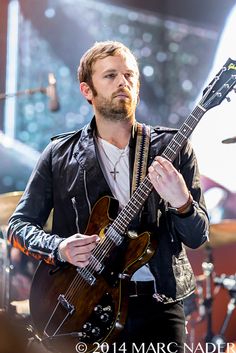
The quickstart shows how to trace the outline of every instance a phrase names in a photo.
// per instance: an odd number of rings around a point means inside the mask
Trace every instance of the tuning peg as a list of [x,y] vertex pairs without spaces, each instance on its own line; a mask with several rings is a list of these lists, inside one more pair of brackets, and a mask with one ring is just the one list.
[[234,93],[236,93],[236,87],[234,88],[233,89]]
[[226,97],[227,102],[231,102],[231,98],[227,96]]

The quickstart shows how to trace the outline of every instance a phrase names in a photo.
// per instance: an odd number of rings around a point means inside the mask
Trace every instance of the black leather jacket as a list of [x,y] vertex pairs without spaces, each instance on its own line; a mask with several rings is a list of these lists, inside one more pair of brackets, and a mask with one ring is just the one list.
[[[112,195],[109,187],[104,177],[96,155],[96,147],[94,143],[94,135],[95,123],[94,118],[91,123],[78,132],[66,134],[54,138],[44,151],[36,167],[31,176],[22,198],[9,222],[8,236],[12,244],[27,254],[51,264],[58,264],[56,253],[59,243],[65,238],[78,232],[82,233],[85,231],[91,210],[96,201],[105,195]],[[157,291],[162,297],[165,303],[182,299],[194,291],[195,285],[194,275],[184,249],[183,244],[191,248],[198,248],[207,238],[209,225],[201,188],[199,174],[196,159],[191,145],[188,141],[175,160],[174,165],[182,174],[195,201],[192,210],[186,215],[180,216],[168,211],[165,203],[154,190],[150,194],[142,213],[140,227],[153,232],[158,238],[158,248],[155,254],[149,262],[150,269],[156,279]],[[153,161],[154,157],[162,152],[176,131],[162,128],[152,128],[150,145],[149,164]],[[51,210],[54,209],[52,230],[51,234],[46,233],[43,228]],[[134,159],[135,145],[135,138],[130,139],[130,165]]]

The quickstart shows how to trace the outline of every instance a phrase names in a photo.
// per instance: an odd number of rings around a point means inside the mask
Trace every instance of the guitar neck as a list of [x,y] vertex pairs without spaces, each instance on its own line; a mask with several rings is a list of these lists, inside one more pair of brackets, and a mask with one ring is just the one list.
[[[153,188],[152,184],[147,175],[139,186],[135,191],[126,205],[119,214],[114,221],[111,226],[115,231],[120,234],[124,234],[128,226],[141,209]],[[187,118],[178,131],[174,136],[161,155],[162,156],[172,162],[173,162],[178,153],[186,142],[189,137],[206,111],[204,108],[199,105],[197,105]]]
[[204,108],[199,105],[195,107],[195,108],[190,114],[182,125],[178,131],[174,136],[168,145],[165,149],[162,154],[162,156],[172,162],[173,162],[176,156],[192,133],[195,128],[206,111]]

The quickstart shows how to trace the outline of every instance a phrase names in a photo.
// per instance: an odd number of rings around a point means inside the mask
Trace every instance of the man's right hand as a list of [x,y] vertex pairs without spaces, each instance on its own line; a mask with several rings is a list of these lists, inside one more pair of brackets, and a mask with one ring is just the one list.
[[84,267],[89,264],[89,261],[92,251],[100,240],[99,236],[94,234],[95,235],[84,235],[77,233],[63,240],[59,245],[58,251],[62,259],[76,266],[80,267]]

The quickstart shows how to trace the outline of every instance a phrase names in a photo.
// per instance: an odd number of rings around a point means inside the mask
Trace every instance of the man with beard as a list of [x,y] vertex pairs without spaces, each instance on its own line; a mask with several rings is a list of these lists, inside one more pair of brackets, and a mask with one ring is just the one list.
[[[137,137],[137,123],[135,117],[135,112],[139,97],[139,71],[137,61],[129,49],[119,42],[107,41],[97,43],[84,54],[79,64],[78,75],[82,94],[93,107],[94,117],[88,126],[77,132],[55,137],[43,153],[32,175],[21,200],[10,220],[9,229],[9,238],[13,245],[18,247],[26,253],[50,264],[63,265],[67,262],[77,267],[80,274],[83,269],[91,269],[93,265],[103,277],[103,268],[97,258],[99,246],[107,240],[103,232],[99,234],[86,234],[87,225],[97,201],[105,195],[114,196],[119,202],[119,210],[123,209],[131,197],[131,182],[134,172]],[[150,129],[150,140],[147,165],[148,181],[153,187],[147,200],[142,204],[141,199],[137,200],[139,211],[127,228],[139,232],[147,230],[152,232],[151,238],[158,241],[158,246],[147,263],[140,261],[140,265],[127,281],[128,311],[126,323],[117,343],[116,350],[124,343],[131,345],[127,352],[132,352],[135,344],[137,349],[150,349],[149,344],[161,344],[164,351],[181,352],[185,338],[185,320],[182,301],[195,290],[194,276],[183,245],[197,249],[207,238],[209,224],[199,180],[199,174],[196,159],[190,143],[186,142],[173,164],[168,159],[159,156],[174,136],[174,130],[159,127]],[[52,234],[46,234],[42,228],[48,217],[51,209],[54,209]],[[112,239],[115,244],[120,236],[118,231]],[[124,257],[120,256],[115,260],[116,264],[122,263]],[[118,278],[129,277],[122,270]],[[97,327],[94,333],[94,342],[96,338]],[[111,268],[109,276],[114,274]],[[119,326],[117,322],[115,329]]]

